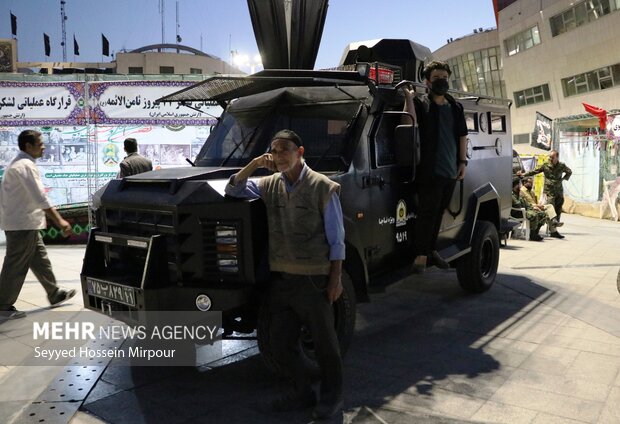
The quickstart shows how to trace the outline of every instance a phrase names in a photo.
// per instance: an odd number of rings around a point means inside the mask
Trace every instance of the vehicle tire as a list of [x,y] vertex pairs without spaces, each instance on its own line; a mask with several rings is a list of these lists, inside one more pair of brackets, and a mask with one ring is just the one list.
[[[352,338],[354,331],[356,312],[356,304],[355,291],[349,273],[343,269],[342,276],[343,293],[333,305],[336,332],[340,348],[341,356],[344,357]],[[271,314],[269,302],[269,296],[265,296],[260,308],[257,326],[257,335],[258,345],[262,358],[268,369],[277,374],[287,377],[287,372],[281,364],[271,343],[276,334],[271,333]],[[303,361],[310,374],[317,376],[319,368],[315,358],[312,338],[308,331],[302,325],[299,341],[299,345]]]
[[481,293],[490,289],[493,284],[497,274],[499,259],[499,238],[495,226],[491,223],[487,221],[477,221],[474,231],[470,252],[458,260],[456,266],[457,275],[459,283],[465,291],[476,293]]

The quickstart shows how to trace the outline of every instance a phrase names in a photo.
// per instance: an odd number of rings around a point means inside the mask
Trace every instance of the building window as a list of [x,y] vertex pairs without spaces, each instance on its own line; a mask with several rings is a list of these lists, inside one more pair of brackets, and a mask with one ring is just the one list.
[[519,91],[513,93],[515,101],[515,104],[517,108],[524,106],[545,102],[551,100],[549,88],[549,84],[545,84],[538,86]]
[[143,74],[143,67],[128,67],[128,73],[131,74]]
[[170,66],[160,66],[160,74],[174,74],[174,67]]
[[529,144],[531,135],[528,133],[524,133],[526,134],[515,134],[513,137],[513,144]]
[[593,91],[598,91],[607,89],[616,86],[620,86],[620,64],[616,64],[584,73],[565,78],[561,80],[563,89],[564,97],[569,97],[575,95]]
[[504,40],[504,44],[507,56],[511,56],[518,53],[531,48],[541,43],[539,30],[537,25],[533,27],[521,32],[514,35]]
[[190,68],[190,74],[202,74],[202,69],[196,68]]
[[585,24],[592,22],[616,10],[620,10],[620,1],[616,0],[587,0],[579,3],[561,13],[550,18],[550,25],[553,38],[554,37]]
[[505,86],[502,76],[501,51],[499,47],[493,47],[464,54],[447,60],[452,72],[450,79],[451,87],[457,90],[502,98],[506,97]]

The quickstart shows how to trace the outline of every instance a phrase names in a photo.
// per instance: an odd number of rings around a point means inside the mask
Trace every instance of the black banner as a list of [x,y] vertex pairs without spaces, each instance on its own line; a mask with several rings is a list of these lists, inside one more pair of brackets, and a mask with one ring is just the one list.
[[102,55],[104,56],[108,56],[110,55],[109,46],[109,42],[107,38],[106,38],[104,34],[102,34]]
[[536,112],[536,119],[534,131],[533,130],[531,141],[531,145],[538,148],[546,150],[551,150],[552,146],[552,119],[546,116],[539,112]]
[[14,14],[10,13],[11,25],[12,36],[17,36],[17,18]]
[[50,41],[50,39],[48,35],[44,33],[44,46],[45,56],[49,57],[51,52]]

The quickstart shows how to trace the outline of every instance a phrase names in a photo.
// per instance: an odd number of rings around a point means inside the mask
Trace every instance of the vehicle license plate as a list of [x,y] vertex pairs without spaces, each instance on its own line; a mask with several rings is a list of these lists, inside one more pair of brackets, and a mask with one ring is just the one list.
[[87,286],[88,294],[98,297],[117,302],[130,306],[135,306],[136,302],[135,290],[131,287],[128,287],[117,284],[90,278],[87,278]]

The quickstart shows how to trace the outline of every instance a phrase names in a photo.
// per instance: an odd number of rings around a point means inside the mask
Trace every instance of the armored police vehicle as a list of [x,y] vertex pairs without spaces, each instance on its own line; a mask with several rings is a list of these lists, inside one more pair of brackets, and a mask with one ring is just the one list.
[[[354,329],[356,302],[368,301],[370,292],[380,289],[397,269],[409,270],[414,257],[416,214],[415,169],[419,161],[419,142],[416,126],[402,124],[404,99],[400,86],[410,83],[422,94],[421,70],[431,51],[409,40],[382,40],[362,52],[353,45],[339,69],[319,71],[289,70],[266,70],[246,77],[216,76],[161,100],[168,101],[202,100],[217,101],[225,109],[195,161],[195,167],[158,170],[109,182],[93,199],[95,226],[90,235],[81,277],[85,307],[110,314],[130,323],[138,323],[141,311],[221,311],[225,338],[241,333],[257,334],[260,349],[271,368],[279,368],[270,343],[267,294],[271,277],[267,255],[268,231],[263,201],[230,198],[223,193],[230,176],[255,157],[269,151],[271,136],[281,129],[293,129],[304,141],[306,164],[340,184],[346,236],[346,256],[343,273],[344,294],[333,306],[337,331],[344,352]],[[508,230],[511,193],[512,147],[508,101],[465,93],[451,92],[463,105],[469,131],[467,155],[469,163],[465,179],[456,186],[450,207],[445,211],[436,248],[442,257],[456,270],[456,279],[464,290],[479,293],[490,289],[496,277],[499,257],[499,236]],[[312,342],[302,330],[300,343],[310,353]],[[374,62],[360,61],[370,53]]]

